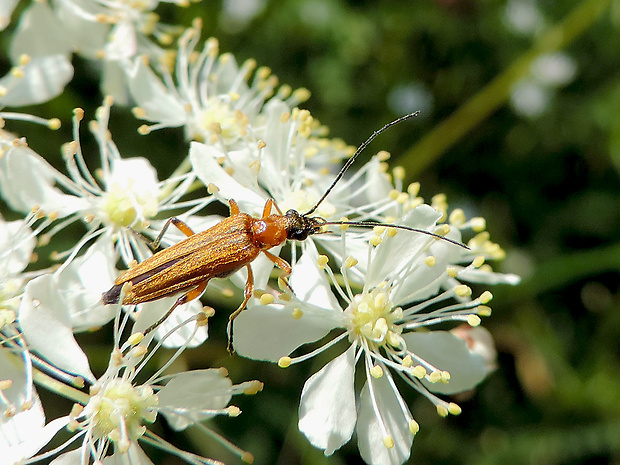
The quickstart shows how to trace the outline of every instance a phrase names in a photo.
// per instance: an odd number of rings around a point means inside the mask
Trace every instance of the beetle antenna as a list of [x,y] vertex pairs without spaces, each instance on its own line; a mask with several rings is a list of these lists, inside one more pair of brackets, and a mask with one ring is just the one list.
[[366,221],[362,222],[346,221],[336,221],[334,222],[325,222],[324,225],[349,225],[365,227],[375,227],[380,226],[382,227],[399,229],[422,234],[433,237],[437,239],[445,241],[458,246],[467,250],[471,250],[470,248],[460,242],[426,230],[400,225],[389,224],[378,222]]
[[390,127],[408,119],[415,117],[419,115],[419,111],[410,113],[388,123],[378,130],[374,131],[368,138],[367,140],[360,145],[352,156],[341,169],[332,183],[322,196],[310,210],[301,216],[307,216],[312,214],[324,200],[333,189],[337,183],[342,177],[358,156],[377,136],[386,131]]

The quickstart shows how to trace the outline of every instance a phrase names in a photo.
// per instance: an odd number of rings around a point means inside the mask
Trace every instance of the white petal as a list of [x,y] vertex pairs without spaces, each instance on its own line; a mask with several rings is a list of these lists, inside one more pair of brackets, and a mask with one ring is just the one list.
[[185,124],[186,118],[186,114],[183,103],[175,96],[171,94],[161,81],[155,74],[150,67],[146,65],[143,59],[139,58],[135,60],[134,68],[131,70],[129,78],[129,86],[130,92],[139,107],[143,109],[146,114],[145,119],[149,121],[162,123],[171,126],[181,126]]
[[[178,294],[173,296],[160,299],[152,302],[148,302],[140,305],[140,311],[132,332],[142,331],[158,321],[172,307],[175,302],[182,294]],[[178,306],[173,312],[154,332],[156,338],[160,339],[178,325],[195,316],[201,310],[202,305],[197,299],[188,303]],[[195,324],[194,322],[189,322],[167,337],[163,343],[166,348],[174,348],[179,347],[184,344],[192,332]],[[194,347],[201,344],[207,337],[207,327],[199,328],[199,329],[190,342],[190,346]]]
[[[195,334],[192,336],[196,324],[192,322],[181,326],[163,340],[163,347],[168,348],[178,348],[185,344],[190,336],[192,339],[187,343],[187,347],[196,347],[202,344],[208,337],[208,326],[203,326],[199,327]],[[187,320],[200,312],[202,308],[202,303],[197,299],[186,304],[177,307],[174,311],[155,331],[155,335],[156,339],[160,340],[170,331]],[[162,315],[167,311],[179,296],[149,303],[143,305],[142,311],[147,312],[151,311],[153,306],[159,306],[160,310],[154,312]]]
[[13,63],[17,63],[21,54],[26,54],[33,58],[54,55],[65,55],[68,59],[71,52],[71,45],[69,39],[70,33],[63,27],[47,2],[32,2],[22,14],[17,29],[13,35],[9,53]]
[[319,340],[325,336],[333,329],[341,326],[341,315],[329,310],[311,307],[302,307],[302,317],[298,319],[293,318],[294,305],[256,305],[250,306],[234,320],[234,348],[240,355],[257,360],[278,361],[282,356],[287,356],[301,345]]
[[32,58],[24,68],[24,73],[22,77],[17,77],[9,74],[0,79],[0,85],[9,90],[6,94],[0,98],[0,104],[7,107],[31,105],[46,102],[59,95],[73,76],[73,68],[67,55],[59,54]]
[[[69,416],[63,417],[54,420],[42,427],[35,427],[30,416],[34,417],[40,414],[36,411],[40,409],[42,415],[42,408],[39,401],[39,405],[36,405],[30,410],[18,413],[12,420],[12,424],[2,425],[3,432],[0,435],[0,448],[3,452],[2,460],[8,460],[4,463],[10,464],[19,463],[23,459],[31,457],[47,444],[48,444],[55,435],[69,423]],[[15,442],[7,448],[4,447],[2,437],[6,430],[12,433],[18,429],[22,430],[23,440],[20,442]]]
[[302,391],[299,409],[299,428],[314,446],[324,450],[325,455],[329,456],[336,450],[349,441],[354,430],[357,416],[355,404],[354,378],[355,366],[355,346],[351,346],[347,351],[326,365],[307,380]]
[[[21,232],[22,236],[17,235],[19,231],[31,231],[30,228],[25,228],[22,219],[5,223],[0,216],[0,264],[3,268],[2,272],[8,272],[8,274],[13,274],[21,272],[29,263],[37,240],[32,236],[25,240],[21,237],[27,237],[25,232]],[[19,243],[13,243],[17,239]]]
[[447,331],[433,331],[428,333],[414,332],[402,335],[407,344],[407,349],[432,364],[438,369],[450,372],[450,380],[447,384],[442,382],[430,383],[424,380],[422,381],[426,388],[433,392],[443,394],[452,394],[467,391],[473,388],[483,380],[487,373],[486,363],[482,356],[470,350],[464,340]]
[[73,337],[70,313],[65,301],[59,293],[53,275],[44,275],[34,279],[27,284],[19,310],[19,320],[25,336],[31,348],[54,365],[68,372],[82,376],[87,380],[94,382],[95,379],[89,367],[88,359]]
[[159,402],[158,409],[172,424],[175,429],[183,429],[193,423],[209,419],[216,415],[208,411],[222,409],[228,405],[232,396],[231,392],[232,384],[231,380],[224,374],[226,370],[214,369],[185,372],[175,375],[158,393]]
[[85,201],[77,197],[65,194],[55,187],[56,178],[61,175],[40,156],[28,147],[15,147],[8,150],[0,160],[0,192],[7,203],[15,210],[23,212],[30,212],[33,207],[38,206],[46,213],[57,212],[60,217],[68,215],[88,206]]
[[71,316],[71,324],[75,331],[83,331],[103,326],[115,316],[115,308],[111,305],[104,306],[101,301],[101,295],[113,285],[116,274],[115,263],[116,259],[110,234],[104,234],[94,242],[84,254],[75,259],[59,273],[55,275],[56,285]]
[[189,156],[195,172],[202,182],[207,186],[212,183],[218,187],[222,196],[227,199],[234,199],[239,205],[241,211],[251,214],[262,213],[267,196],[262,197],[253,190],[244,186],[230,176],[220,165],[216,160],[224,154],[214,147],[197,142],[191,142]]
[[[116,451],[110,456],[104,458],[101,462],[105,465],[153,465],[152,461],[148,457],[144,451],[134,442],[132,442],[128,451],[123,453]],[[65,465],[80,465],[80,462],[70,462]],[[57,465],[54,461],[53,465]]]
[[317,262],[318,258],[318,252],[313,242],[309,241],[304,248],[304,253],[294,266],[290,278],[290,285],[294,292],[297,299],[314,306],[339,312],[343,311],[342,310],[336,298],[331,290],[331,286],[326,274],[320,270]]
[[19,0],[6,0],[0,3],[0,31],[6,28],[10,22],[11,16],[15,7]]
[[108,36],[108,42],[105,48],[105,59],[114,61],[132,57],[136,54],[137,44],[136,32],[131,21],[120,21],[113,25]]
[[[60,455],[49,464],[51,465],[81,465],[82,463],[81,459],[82,453],[81,449],[80,448],[73,450]],[[105,464],[106,462],[107,458],[103,460]]]
[[130,67],[130,64],[126,61],[119,62],[115,61],[103,60],[101,64],[102,65],[101,76],[101,81],[100,88],[103,95],[109,95],[113,97],[114,104],[123,107],[129,106],[130,100],[127,79],[126,69]]
[[[420,254],[429,242],[429,237],[423,234],[406,231],[398,231],[394,237],[385,238],[372,260],[366,281],[370,288],[375,286],[385,280],[387,276],[393,276],[398,274],[415,259],[423,260]],[[414,228],[428,230],[434,227],[437,221],[441,218],[441,214],[427,205],[420,205],[408,213],[399,223]]]
[[361,391],[359,416],[357,426],[358,446],[362,457],[369,465],[401,465],[409,458],[413,441],[413,435],[410,431],[408,421],[403,411],[404,401],[398,392],[390,382],[387,374],[380,378],[371,380],[376,402],[376,406],[387,431],[394,443],[394,447],[388,449],[384,444],[384,434],[380,426],[379,420],[374,409],[370,390],[367,383]]

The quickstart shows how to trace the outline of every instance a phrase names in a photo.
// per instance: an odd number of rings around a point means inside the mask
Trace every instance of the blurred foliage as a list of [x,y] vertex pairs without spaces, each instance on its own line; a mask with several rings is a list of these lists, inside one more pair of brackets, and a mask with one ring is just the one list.
[[[372,144],[371,150],[385,149],[393,153],[392,164],[408,167],[409,181],[420,181],[426,199],[445,191],[452,206],[463,207],[469,216],[485,216],[491,236],[507,250],[507,259],[496,267],[523,275],[522,286],[494,289],[494,316],[484,322],[496,338],[500,368],[475,392],[457,399],[464,411],[459,417],[439,418],[431,404],[410,392],[409,403],[421,429],[414,442],[411,464],[620,464],[620,145],[620,1],[555,1],[421,0],[415,1],[277,0],[205,0],[184,10],[164,4],[160,10],[163,22],[189,24],[194,17],[203,17],[205,37],[213,36],[240,61],[250,57],[271,68],[283,83],[309,88],[313,95],[306,107],[337,136],[354,146],[392,118],[420,108],[421,117],[392,129]],[[295,413],[304,380],[328,359],[284,369],[227,355],[224,348],[225,319],[221,311],[210,328],[211,338],[203,347],[185,353],[188,367],[227,366],[234,382],[255,378],[265,381],[266,390],[253,398],[240,399],[243,417],[218,423],[227,438],[255,454],[257,464],[360,464],[354,442],[327,459],[297,431]],[[549,40],[576,63],[575,78],[553,90],[541,114],[522,117],[507,100],[516,80],[528,74],[530,61],[549,47]],[[66,127],[56,133],[27,129],[32,147],[60,168],[59,144],[70,139],[70,108],[85,105],[88,119],[101,100],[90,64],[76,61],[79,77],[63,96],[31,112],[62,117]],[[141,124],[123,111],[116,111],[111,120],[112,135],[126,157],[147,154],[164,178],[177,163],[170,155],[184,147],[180,131],[168,131],[138,140],[130,129]],[[519,31],[507,20],[508,11],[524,4],[538,13],[538,25],[529,32]],[[203,443],[189,435],[174,441],[194,442],[190,447],[231,463],[237,463],[216,445]],[[155,454],[155,460],[170,465],[177,460]],[[428,136],[447,124],[434,141]],[[491,85],[504,76],[504,87]],[[90,353],[99,350],[91,341]]]

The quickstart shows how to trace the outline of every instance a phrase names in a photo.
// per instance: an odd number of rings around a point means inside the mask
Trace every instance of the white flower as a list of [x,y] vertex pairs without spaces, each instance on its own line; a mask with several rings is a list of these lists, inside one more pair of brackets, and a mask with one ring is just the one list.
[[[213,38],[207,40],[202,51],[198,54],[195,49],[199,41],[200,23],[196,22],[193,28],[187,30],[180,39],[174,69],[174,77],[165,62],[153,65],[162,76],[157,76],[145,59],[137,59],[129,77],[130,93],[139,106],[134,109],[135,116],[156,123],[150,126],[143,125],[140,132],[145,133],[165,127],[184,127],[187,138],[222,144],[229,148],[245,147],[248,141],[256,140],[255,130],[263,124],[259,116],[266,101],[271,98],[285,99],[289,109],[308,98],[308,93],[304,88],[294,92],[287,86],[280,87],[274,97],[279,80],[265,67],[256,69],[255,60],[248,60],[240,68],[231,54],[219,55],[218,42]],[[252,82],[248,81],[253,72]]]
[[[461,256],[458,245],[420,234],[380,227],[371,242],[377,246],[368,250],[361,290],[353,291],[357,283],[349,279],[358,262],[357,257],[346,259],[340,270],[345,284],[338,284],[326,264],[327,258],[319,255],[311,244],[293,269],[290,282],[294,294],[273,295],[264,293],[259,304],[252,305],[235,320],[235,348],[242,355],[258,359],[277,361],[283,367],[303,361],[341,341],[348,340],[349,348],[309,379],[303,389],[299,411],[299,427],[312,443],[329,455],[348,441],[356,429],[360,454],[370,464],[402,464],[409,456],[412,442],[418,427],[396,385],[394,374],[430,400],[442,416],[460,413],[459,407],[436,396],[469,390],[482,381],[488,372],[484,358],[471,350],[463,339],[443,330],[427,331],[434,326],[464,322],[472,326],[478,326],[481,316],[491,314],[486,304],[492,296],[487,291],[472,301],[470,288],[462,284],[450,285],[451,281],[483,265],[482,256],[466,266],[455,267],[452,260]],[[410,211],[398,224],[434,232],[440,231],[436,224],[443,214],[422,204]],[[310,353],[293,358],[288,355],[304,344],[319,340],[338,328],[342,332]],[[361,366],[366,380],[357,403],[355,392],[355,368]],[[342,309],[330,286],[335,286],[347,306]],[[457,228],[447,234],[451,239],[460,240]],[[317,273],[315,264],[317,260],[327,273]]]
[[[112,286],[111,280],[116,274],[116,263],[119,257],[128,265],[134,260],[142,261],[152,254],[135,230],[153,236],[158,233],[163,222],[150,222],[156,215],[171,209],[185,209],[185,214],[181,216],[193,226],[203,227],[204,220],[200,221],[192,215],[212,200],[207,198],[185,201],[181,199],[195,178],[191,172],[174,176],[165,181],[158,181],[154,168],[144,158],[122,158],[107,129],[111,101],[107,100],[97,112],[97,120],[92,122],[90,128],[99,146],[101,168],[92,174],[86,166],[79,139],[79,123],[84,112],[76,110],[74,120],[74,140],[64,147],[65,160],[70,177],[64,176],[26,145],[24,140],[14,138],[6,133],[0,141],[4,152],[0,160],[0,192],[9,206],[18,211],[28,211],[36,206],[53,218],[60,218],[42,237],[43,242],[49,242],[56,233],[71,223],[82,220],[87,228],[85,235],[69,250],[56,254],[56,258],[64,259],[64,263],[54,274],[43,291],[41,287],[36,289],[47,298],[61,302],[68,308],[76,331],[101,326],[113,316],[111,310],[101,308],[100,295]],[[197,311],[198,302],[182,305],[176,313],[183,320]],[[170,301],[142,304],[153,315],[164,313],[163,305]],[[87,254],[77,257],[88,244],[92,244]],[[164,239],[165,244],[175,235],[172,230]],[[201,339],[206,338],[206,331],[202,331]]]
[[[59,369],[81,376],[90,385],[89,394],[73,393],[77,401],[70,414],[55,421],[66,425],[75,435],[61,447],[38,455],[33,460],[40,460],[56,455],[78,443],[78,450],[65,452],[56,459],[60,463],[89,463],[89,457],[95,462],[104,459],[113,443],[115,452],[110,460],[126,460],[132,457],[133,463],[150,464],[144,453],[139,450],[138,441],[153,445],[192,463],[211,463],[208,459],[177,449],[147,429],[147,425],[154,422],[158,414],[166,416],[170,425],[178,431],[193,425],[211,436],[217,434],[201,423],[218,415],[237,416],[241,412],[237,407],[228,405],[234,394],[254,394],[262,389],[262,383],[253,380],[233,386],[224,369],[199,370],[169,375],[165,373],[186,348],[186,343],[149,378],[143,382],[137,382],[143,368],[161,346],[161,341],[149,352],[150,338],[144,338],[134,330],[144,324],[142,316],[138,317],[128,341],[121,342],[121,336],[128,322],[127,315],[122,316],[117,304],[114,337],[115,343],[106,372],[96,379],[91,373],[87,358],[73,338],[65,310],[54,302],[46,300],[34,305],[32,299],[25,297],[19,313],[25,339],[39,354]],[[25,440],[23,447],[41,447],[51,436],[40,431]],[[220,437],[220,442],[249,463],[253,457]],[[191,318],[200,322],[192,327],[195,334],[199,326],[206,324],[206,316]],[[31,281],[36,283],[46,276]],[[186,326],[192,321],[186,321],[181,326]],[[163,338],[174,333],[175,328]]]

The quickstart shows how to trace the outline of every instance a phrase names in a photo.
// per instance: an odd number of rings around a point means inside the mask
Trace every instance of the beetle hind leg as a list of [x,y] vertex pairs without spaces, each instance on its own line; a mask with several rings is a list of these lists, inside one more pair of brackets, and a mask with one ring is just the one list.
[[193,300],[200,296],[204,291],[209,281],[207,280],[203,282],[198,284],[195,288],[180,296],[166,313],[156,322],[144,330],[143,333],[145,336],[158,327],[167,319],[178,306],[184,304]]
[[230,315],[227,329],[228,333],[228,350],[231,355],[234,354],[233,339],[233,321],[245,308],[254,291],[254,281],[253,274],[250,264],[246,265],[247,273],[247,278],[246,285],[244,289],[244,300],[237,309]]

